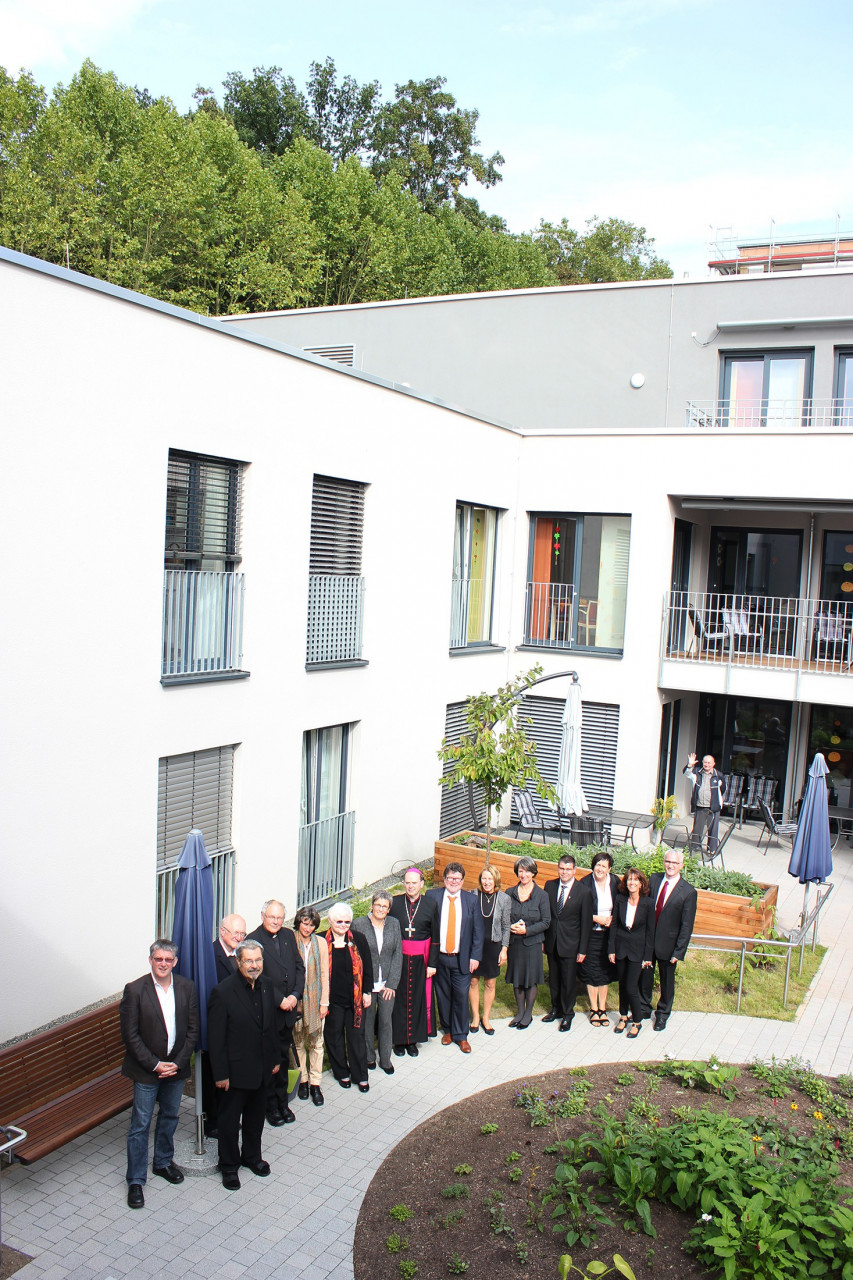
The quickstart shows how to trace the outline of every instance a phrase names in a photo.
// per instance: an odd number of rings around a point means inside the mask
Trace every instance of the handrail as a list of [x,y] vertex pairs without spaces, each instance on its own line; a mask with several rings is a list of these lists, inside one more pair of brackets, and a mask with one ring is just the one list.
[[687,949],[721,951],[731,954],[737,948],[710,945],[704,941],[696,945],[695,939],[713,939],[717,942],[730,942],[740,944],[740,958],[737,1000],[737,1013],[741,1010],[743,979],[747,954],[758,946],[764,950],[773,946],[787,952],[783,1007],[787,1008],[791,962],[795,948],[800,948],[799,974],[801,975],[807,935],[812,930],[811,949],[814,953],[817,941],[817,924],[819,916],[835,887],[831,882],[819,887],[815,905],[788,939],[767,939],[760,937],[745,938],[732,935],[713,935],[693,934]]

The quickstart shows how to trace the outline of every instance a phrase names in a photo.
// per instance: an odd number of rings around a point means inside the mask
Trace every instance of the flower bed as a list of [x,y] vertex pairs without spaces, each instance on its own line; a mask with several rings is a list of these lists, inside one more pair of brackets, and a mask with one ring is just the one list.
[[[718,937],[752,938],[772,929],[779,885],[755,882],[740,873],[724,872],[702,867],[689,858],[685,862],[685,878],[697,885],[698,903],[694,934]],[[571,851],[578,861],[578,879],[590,873],[587,866],[599,845],[580,849],[565,845],[546,846],[501,837],[492,843],[490,862],[500,869],[504,890],[517,882],[513,869],[515,859],[525,853],[534,857],[538,865],[537,883],[543,886],[549,880],[557,877],[557,861],[562,852]],[[484,864],[484,843],[481,837],[466,832],[435,842],[435,875],[438,882],[448,861],[457,861],[465,868],[467,888],[475,887],[478,875]],[[634,864],[650,874],[663,869],[663,846],[648,854],[638,854],[629,844],[606,849],[614,859],[614,868],[618,873]],[[738,893],[720,891],[715,885],[748,889],[751,884],[754,891]]]

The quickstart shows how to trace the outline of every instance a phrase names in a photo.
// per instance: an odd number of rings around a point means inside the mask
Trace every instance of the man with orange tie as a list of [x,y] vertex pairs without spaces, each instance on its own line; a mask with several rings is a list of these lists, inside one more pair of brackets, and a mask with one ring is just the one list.
[[471,977],[478,968],[482,954],[484,934],[483,920],[475,894],[463,890],[465,871],[460,863],[447,863],[444,873],[444,889],[429,889],[427,896],[436,901],[439,915],[439,953],[435,980],[439,1019],[443,1030],[442,1045],[457,1043],[463,1053],[470,1053],[469,1035],[469,1004],[468,995]]
[[643,999],[645,1016],[650,1016],[654,969],[657,964],[660,984],[660,995],[655,1014],[654,1031],[663,1031],[672,1010],[675,985],[676,962],[684,960],[694,925],[697,907],[697,891],[681,877],[684,859],[682,852],[672,850],[666,852],[664,859],[665,874],[655,873],[650,880],[650,895],[655,904],[656,917],[653,966],[643,969],[640,984],[640,993]]

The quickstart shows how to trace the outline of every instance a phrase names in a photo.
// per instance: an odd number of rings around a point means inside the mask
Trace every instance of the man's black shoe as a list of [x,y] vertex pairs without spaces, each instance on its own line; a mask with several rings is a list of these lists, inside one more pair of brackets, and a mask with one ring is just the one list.
[[285,1123],[285,1119],[282,1113],[278,1111],[267,1111],[266,1118],[268,1124],[274,1127],[280,1127]]
[[417,1045],[413,1044],[406,1045],[405,1052],[411,1057],[419,1057],[419,1051]]
[[130,1184],[128,1188],[127,1199],[128,1207],[135,1209],[144,1207],[144,1196],[142,1184]]
[[374,1061],[366,1063],[369,1070],[375,1070],[377,1065],[375,1061]]
[[309,1086],[307,1082],[300,1082],[298,1088],[298,1096],[300,1100],[307,1100],[309,1097]]
[[406,1050],[406,1046],[399,1046],[395,1045],[393,1048],[393,1052],[395,1056],[401,1057],[405,1056]]
[[559,1019],[560,1015],[553,1008],[541,1019],[545,1023],[550,1023],[555,1021]]
[[309,1086],[310,1090],[310,1096],[312,1103],[316,1106],[320,1106],[324,1105],[324,1097],[320,1086]]
[[390,1075],[394,1075],[395,1070],[392,1064],[388,1066],[383,1066],[382,1069],[385,1074]]
[[250,1162],[245,1160],[241,1160],[241,1166],[250,1169],[252,1173],[259,1177],[265,1177],[270,1175],[270,1164],[266,1161],[262,1159],[256,1162]]
[[152,1169],[153,1174],[163,1178],[170,1183],[177,1184],[184,1182],[184,1175],[172,1161],[166,1166]]
[[237,1172],[232,1170],[222,1172],[222,1184],[224,1189],[231,1190],[236,1190],[240,1189],[241,1183]]
[[280,1123],[285,1124],[293,1123],[295,1120],[295,1114],[289,1106],[285,1106],[280,1117]]
[[573,1012],[562,1019],[560,1023],[559,1030],[561,1032],[566,1032],[570,1030],[573,1022],[574,1014]]
[[669,1015],[656,1014],[654,1024],[653,1030],[660,1031],[664,1030],[667,1024],[668,1018]]

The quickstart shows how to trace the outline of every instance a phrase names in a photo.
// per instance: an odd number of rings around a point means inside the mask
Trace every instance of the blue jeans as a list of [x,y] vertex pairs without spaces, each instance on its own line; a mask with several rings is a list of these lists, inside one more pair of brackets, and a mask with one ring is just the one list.
[[166,1167],[172,1161],[174,1153],[174,1136],[178,1121],[184,1081],[170,1077],[153,1084],[135,1082],[130,1126],[127,1142],[127,1183],[145,1185],[147,1177],[149,1134],[155,1106],[159,1102],[158,1114],[155,1129],[154,1156],[153,1163],[155,1168]]

